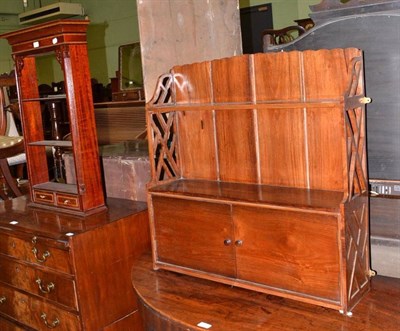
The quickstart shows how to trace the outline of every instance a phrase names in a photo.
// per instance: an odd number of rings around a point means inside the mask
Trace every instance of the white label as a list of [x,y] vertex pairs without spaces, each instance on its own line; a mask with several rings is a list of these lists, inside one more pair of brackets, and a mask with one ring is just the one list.
[[199,327],[206,329],[210,329],[212,326],[212,325],[205,322],[200,322],[196,325]]
[[400,185],[394,185],[394,191],[399,192],[400,192]]
[[18,221],[11,221],[8,223],[14,225],[18,224]]
[[35,41],[34,43],[33,41],[33,46],[34,48],[38,48],[40,46],[39,41]]
[[55,44],[59,43],[58,42],[58,39],[56,37],[52,39],[52,43]]
[[65,235],[69,237],[74,236],[74,233],[70,232],[65,234]]

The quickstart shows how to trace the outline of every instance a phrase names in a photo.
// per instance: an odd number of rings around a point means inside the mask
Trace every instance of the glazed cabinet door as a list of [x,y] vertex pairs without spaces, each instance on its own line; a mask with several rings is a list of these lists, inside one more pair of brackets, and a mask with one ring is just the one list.
[[156,256],[156,262],[166,263],[231,277],[235,277],[235,263],[233,239],[233,228],[231,218],[231,206],[227,204],[221,204],[157,196],[153,196],[152,201],[154,213],[153,228],[155,228]]
[[338,225],[337,215],[328,215],[306,212],[302,212],[263,208],[253,208],[234,206],[233,211],[233,216],[235,227],[237,270],[237,278],[265,285],[275,290],[282,290],[306,296],[317,297],[336,305],[340,300],[340,263]]

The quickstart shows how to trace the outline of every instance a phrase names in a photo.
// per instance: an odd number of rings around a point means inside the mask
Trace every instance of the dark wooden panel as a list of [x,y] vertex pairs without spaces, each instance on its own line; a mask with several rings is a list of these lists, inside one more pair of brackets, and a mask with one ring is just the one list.
[[352,309],[364,296],[370,289],[370,278],[369,274],[370,270],[370,246],[369,241],[370,237],[369,230],[369,199],[366,191],[364,195],[350,201],[344,205],[345,222],[341,226],[345,226],[345,252],[344,256],[346,259],[346,278],[341,282],[349,285],[346,288],[346,299],[349,309]]
[[153,330],[198,330],[196,326],[201,321],[212,324],[211,330],[219,331],[236,330],[246,331],[265,330],[289,330],[360,331],[397,330],[400,323],[400,308],[398,301],[400,294],[400,280],[378,276],[372,279],[372,289],[354,309],[352,318],[346,317],[333,310],[320,307],[238,288],[210,281],[179,275],[173,272],[152,270],[151,256],[144,256],[140,262],[133,267],[132,274],[132,282],[140,299],[140,309],[147,309],[147,319],[153,319],[151,323],[144,325],[146,330],[152,330],[146,326],[157,325],[164,326]]
[[233,211],[233,216],[235,223],[235,240],[242,240],[242,245],[236,251],[238,278],[267,285],[274,288],[286,290],[339,302],[340,298],[339,276],[340,272],[337,216],[322,216],[317,214],[286,211],[270,209],[238,207],[234,206]]
[[230,239],[233,243],[233,226],[230,219],[231,209],[230,205],[200,202],[180,199],[175,199],[153,196],[152,201],[154,209],[155,238],[156,242],[157,261],[175,264],[189,268],[221,274],[227,276],[234,276],[235,272],[233,245],[224,245],[224,240]]
[[[302,57],[304,72],[304,84],[305,100],[328,99],[337,98],[342,95],[344,91],[346,91],[349,85],[349,77],[346,75],[338,75],[338,73],[344,73],[348,72],[349,61],[347,60],[344,49],[336,49],[332,50],[321,50],[318,52],[308,51],[302,52]],[[353,53],[353,57],[358,55]],[[322,52],[324,56],[320,56]]]
[[[344,126],[343,111],[339,108],[307,108],[307,131],[308,153],[310,188],[313,189],[345,191],[347,171],[346,166],[346,142],[344,138]],[[337,134],[341,131],[343,134]]]
[[[67,97],[67,101],[69,110],[70,122],[75,124],[70,126],[73,143],[73,148],[77,186],[83,186],[85,194],[78,195],[81,201],[81,209],[86,210],[105,205],[103,190],[102,178],[100,169],[97,136],[95,124],[94,106],[93,105],[91,83],[89,79],[90,73],[88,61],[84,61],[81,59],[87,59],[87,48],[76,45],[69,45],[69,57],[64,59],[64,72],[65,84],[69,87],[66,89]],[[78,191],[81,193],[82,187]]]
[[260,156],[261,180],[262,184],[307,188],[308,182],[306,148],[304,121],[304,113],[303,109],[285,109],[271,110],[258,110],[257,114],[258,124],[258,136],[260,148]]
[[216,155],[216,146],[213,113],[209,111],[185,111],[177,113],[178,119],[179,142],[180,141],[185,143],[179,144],[179,152],[181,164],[181,169],[183,177],[188,178],[194,178],[214,180],[218,180],[218,169]]
[[[250,77],[249,56],[241,56],[239,57],[232,57],[213,61],[211,65],[213,86],[213,98],[216,103],[224,103],[247,102],[252,101],[252,86]],[[232,68],[235,68],[233,73]]]
[[[150,240],[147,210],[131,215],[92,231],[88,231],[78,236],[72,237],[71,249],[74,250],[75,260],[75,267],[79,297],[80,311],[83,325],[89,330],[99,330],[103,326],[108,325],[129,315],[137,309],[136,298],[131,287],[125,286],[129,281],[131,268],[139,256],[150,249]],[[101,310],[97,307],[101,304]]]
[[172,72],[174,76],[176,92],[176,103],[208,103],[212,102],[211,80],[210,73],[210,62],[203,62],[189,65],[177,66],[173,68]]
[[255,131],[254,125],[253,110],[247,110],[229,109],[227,110],[218,110],[216,113],[216,123],[219,167],[221,180],[227,181],[248,182],[253,183],[258,181],[257,167]]
[[[301,66],[300,57],[300,53],[296,52],[285,52],[287,53],[277,54],[267,57],[262,54],[254,54],[254,69],[256,88],[256,97],[257,101],[301,101],[302,93],[301,87],[302,81],[300,66]],[[292,68],[283,74],[282,75],[281,69],[284,68]]]

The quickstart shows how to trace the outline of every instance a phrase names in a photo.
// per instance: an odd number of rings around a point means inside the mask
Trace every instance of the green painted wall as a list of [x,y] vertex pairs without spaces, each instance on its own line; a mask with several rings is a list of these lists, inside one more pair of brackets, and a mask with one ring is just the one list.
[[91,21],[88,31],[88,42],[90,67],[92,76],[104,84],[110,83],[110,77],[115,77],[115,73],[118,68],[118,49],[120,45],[127,44],[139,41],[139,33],[136,0],[80,0],[85,10]]
[[[0,34],[10,31],[15,30],[18,26],[18,22],[16,14],[17,13],[23,10],[22,1],[21,2],[13,0],[0,0]],[[10,55],[11,53],[11,49],[6,40],[0,39],[0,73],[9,72],[13,67],[13,62]]]
[[[91,76],[105,85],[109,83],[111,77],[115,77],[115,72],[118,68],[118,46],[139,41],[138,22],[136,0],[63,0],[67,2],[77,2],[82,4],[91,22],[88,31],[88,45]],[[240,8],[267,3],[272,3],[274,28],[281,28],[293,24],[293,20],[307,17],[309,12],[309,5],[319,3],[319,0],[239,0]],[[24,11],[22,0],[0,0],[0,34],[20,28],[15,14]],[[40,84],[63,80],[62,73],[58,68],[58,64],[53,57],[45,57],[38,60]],[[6,40],[0,40],[0,73],[10,71],[13,67],[10,48]],[[30,10],[38,7],[40,3],[44,6],[56,2],[56,0],[28,0],[29,7],[24,10]],[[163,0],[150,0],[154,2]]]
[[[91,76],[105,85],[109,83],[111,77],[115,77],[115,73],[118,68],[118,46],[139,41],[138,22],[136,4],[136,0],[65,0],[63,1],[80,3],[84,6],[85,12],[91,22],[88,29],[88,47]],[[62,80],[62,72],[57,68],[59,63],[51,56],[38,59],[38,75],[40,83],[49,83]],[[6,40],[0,40],[0,72],[7,72],[11,70],[13,65],[11,58],[11,51]],[[19,26],[15,15],[11,15],[14,24],[0,25],[0,33],[15,30],[24,26]],[[18,7],[14,12],[18,13],[23,11],[22,1],[12,0]],[[34,6],[39,6],[39,1],[29,0],[27,10],[34,9]],[[3,2],[7,1],[8,6],[11,0],[0,0],[0,19],[3,11]],[[47,5],[58,1],[46,0],[41,0],[42,6]],[[41,70],[44,66],[48,70]]]
[[321,2],[321,0],[298,0],[298,10],[299,18],[306,18],[310,15],[308,14],[312,11],[309,8],[309,6],[317,4]]

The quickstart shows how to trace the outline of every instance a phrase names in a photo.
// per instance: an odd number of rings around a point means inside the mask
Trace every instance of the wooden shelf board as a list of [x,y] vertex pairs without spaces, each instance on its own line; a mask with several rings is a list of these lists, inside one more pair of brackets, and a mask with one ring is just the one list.
[[147,111],[158,112],[179,111],[202,110],[214,110],[237,109],[256,109],[260,110],[265,109],[281,109],[304,108],[316,107],[319,108],[323,107],[326,108],[336,107],[342,103],[344,99],[329,99],[325,100],[313,100],[293,102],[283,102],[279,100],[273,101],[259,101],[255,103],[250,102],[236,103],[215,103],[207,104],[185,103],[178,104],[174,103],[160,104],[147,104]]
[[254,184],[238,183],[215,181],[182,179],[152,187],[149,191],[153,194],[202,199],[207,199],[239,203],[256,204],[297,208],[304,209],[317,210],[325,212],[332,212],[336,213],[340,211],[340,205],[344,198],[344,193],[337,191],[314,190],[286,187]]
[[32,146],[45,146],[64,147],[72,147],[72,141],[68,141],[50,140],[44,140],[42,141],[31,142],[27,144],[29,145]]
[[73,184],[69,184],[52,182],[47,182],[43,183],[37,184],[33,186],[33,189],[39,190],[46,190],[59,192],[73,194],[77,194],[77,186]]
[[27,102],[42,101],[48,101],[65,100],[66,98],[66,94],[61,94],[57,95],[49,95],[46,97],[32,98],[22,99],[23,102]]

